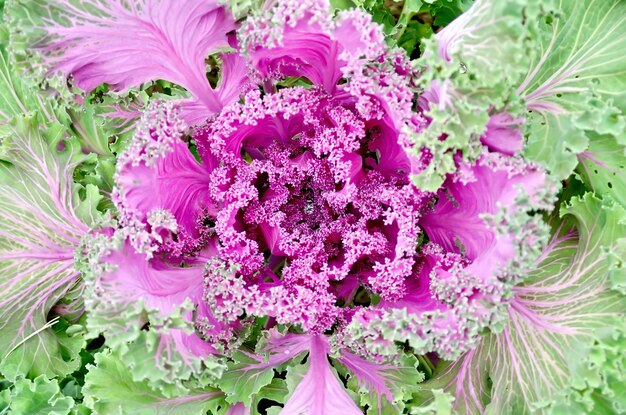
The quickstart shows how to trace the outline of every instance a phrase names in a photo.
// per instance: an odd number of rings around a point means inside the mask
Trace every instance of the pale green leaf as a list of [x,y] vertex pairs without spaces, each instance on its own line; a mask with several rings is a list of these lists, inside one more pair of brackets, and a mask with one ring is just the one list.
[[540,162],[559,178],[563,179],[570,175],[576,164],[576,156],[587,148],[588,130],[603,134],[621,135],[626,123],[623,116],[626,111],[626,54],[622,53],[626,45],[626,3],[619,0],[593,0],[577,1],[561,0],[554,3],[555,13],[547,13],[540,23],[540,31],[550,35],[538,37],[538,43],[535,47],[542,55],[531,57],[527,76],[519,86],[518,91],[534,114],[529,118],[528,147],[526,153],[531,160]]
[[410,413],[412,415],[453,415],[453,409],[454,397],[448,393],[440,389],[432,389],[433,400],[428,405],[424,406],[418,406],[411,408]]
[[602,135],[590,134],[591,140],[588,148],[577,156],[580,162],[579,171],[585,182],[594,192],[600,195],[608,195],[626,207],[626,147],[620,145],[614,137],[610,135]]
[[[619,379],[603,360],[602,352],[619,349],[613,344],[624,331],[624,311],[626,307],[626,297],[614,289],[614,273],[625,273],[620,261],[624,253],[623,237],[626,233],[626,212],[622,206],[609,200],[601,200],[589,193],[583,197],[572,199],[571,204],[561,208],[562,226],[546,249],[536,270],[531,273],[523,284],[515,288],[515,296],[509,308],[509,320],[501,333],[487,335],[478,348],[467,353],[455,363],[445,366],[434,379],[421,385],[423,389],[444,387],[455,395],[457,411],[469,414],[479,413],[505,415],[519,415],[548,412],[563,405],[562,400],[582,389],[602,390],[605,396],[610,396],[621,388],[614,383]],[[594,398],[585,402],[590,413],[613,413],[603,411],[605,399],[595,399],[600,403],[598,408],[593,408]],[[618,400],[611,411],[619,413]]]
[[56,380],[48,380],[44,375],[40,375],[33,380],[25,379],[20,379],[16,381],[11,392],[11,396],[10,413],[14,415],[65,415],[69,414],[71,409],[74,405],[74,400],[70,397],[63,395]]
[[222,400],[223,394],[215,389],[195,390],[180,387],[166,394],[151,387],[147,381],[135,381],[131,372],[126,363],[119,358],[116,354],[108,351],[95,355],[95,366],[89,366],[89,371],[86,376],[83,391],[86,405],[93,410],[95,415],[176,415],[205,414],[210,410],[216,410],[221,401],[223,410],[228,406]]
[[[79,188],[72,183],[72,174],[76,166],[88,157],[80,153],[79,147],[74,141],[62,139],[64,130],[59,124],[42,131],[34,118],[19,117],[9,124],[10,134],[4,138],[0,146],[0,169],[0,291],[4,292],[0,304],[0,371],[11,380],[21,373],[34,377],[43,373],[49,376],[68,373],[76,369],[79,362],[71,344],[77,344],[75,339],[70,340],[52,321],[48,323],[47,319],[51,309],[77,282],[79,275],[74,266],[74,252],[89,229],[89,222],[80,217],[77,212],[82,202],[78,193]],[[92,191],[88,196],[95,197]]]
[[274,376],[273,366],[269,364],[265,364],[242,352],[237,352],[233,357],[234,363],[230,364],[220,380],[220,387],[227,395],[227,401],[231,403],[243,402],[245,406],[250,406],[253,398],[262,388],[270,384]]

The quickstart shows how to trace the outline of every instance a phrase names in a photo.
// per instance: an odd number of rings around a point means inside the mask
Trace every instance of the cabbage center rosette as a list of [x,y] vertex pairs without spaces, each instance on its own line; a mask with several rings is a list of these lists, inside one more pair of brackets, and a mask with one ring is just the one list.
[[345,320],[343,305],[353,305],[354,292],[362,285],[383,298],[393,300],[405,294],[404,280],[411,274],[419,230],[417,225],[420,213],[427,205],[428,196],[411,186],[407,174],[390,173],[370,146],[381,135],[377,127],[367,128],[365,120],[335,97],[318,88],[307,89],[295,87],[262,97],[257,93],[247,94],[244,104],[236,104],[224,111],[195,136],[200,152],[221,159],[221,165],[211,172],[210,197],[213,206],[219,206],[214,216],[207,216],[218,239],[217,250],[219,259],[237,267],[238,284],[207,271],[205,300],[221,311],[220,315],[235,317],[241,313],[225,312],[230,307],[239,308],[249,314],[273,316],[280,324],[295,323],[312,332],[322,332],[331,328],[338,318]]

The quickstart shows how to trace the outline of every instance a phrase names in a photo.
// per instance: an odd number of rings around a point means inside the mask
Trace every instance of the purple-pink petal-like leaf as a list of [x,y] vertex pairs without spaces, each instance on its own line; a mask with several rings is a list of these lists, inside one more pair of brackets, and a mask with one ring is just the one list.
[[234,97],[229,86],[215,92],[207,80],[205,58],[210,55],[230,46],[226,34],[235,29],[235,24],[229,12],[216,1],[191,0],[161,1],[144,0],[129,2],[114,0],[105,2],[89,0],[78,3],[67,0],[55,0],[50,6],[61,11],[63,17],[56,21],[49,19],[43,28],[47,33],[47,39],[38,45],[52,71],[59,71],[72,76],[75,84],[85,91],[90,91],[104,83],[109,84],[115,91],[125,91],[148,81],[163,79],[179,84],[189,91],[198,105],[203,106],[206,116],[218,111]]
[[363,415],[361,410],[347,393],[328,362],[327,355],[329,348],[327,340],[321,336],[311,336],[310,343],[310,350],[308,360],[308,370],[279,414],[286,415],[296,414],[309,415],[323,415],[337,413],[348,415]]

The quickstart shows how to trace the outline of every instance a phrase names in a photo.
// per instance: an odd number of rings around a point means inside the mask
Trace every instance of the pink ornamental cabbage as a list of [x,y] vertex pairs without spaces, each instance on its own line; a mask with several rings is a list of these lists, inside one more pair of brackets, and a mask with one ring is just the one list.
[[[50,21],[41,50],[52,70],[71,75],[76,86],[88,91],[105,82],[117,93],[162,78],[184,88],[191,98],[151,100],[135,125],[135,135],[118,158],[112,200],[116,209],[114,220],[91,236],[98,250],[86,304],[91,328],[103,332],[110,344],[122,350],[145,338],[151,362],[164,372],[189,378],[211,362],[225,367],[223,391],[231,413],[247,413],[251,400],[283,365],[303,363],[296,356],[306,354],[306,368],[283,408],[283,414],[362,413],[343,386],[335,368],[375,396],[368,405],[395,407],[396,381],[390,381],[401,353],[397,344],[406,342],[418,354],[436,353],[436,358],[454,358],[476,346],[484,329],[498,330],[510,304],[517,310],[521,302],[510,299],[542,242],[543,228],[533,211],[550,208],[553,190],[543,169],[520,158],[522,119],[503,111],[487,111],[485,128],[474,136],[478,156],[467,159],[459,151],[448,152],[453,168],[436,192],[427,192],[412,183],[412,176],[437,165],[437,145],[451,138],[442,132],[432,144],[420,146],[412,139],[437,123],[435,111],[448,112],[464,97],[447,81],[434,81],[414,100],[417,74],[403,51],[387,47],[382,29],[362,10],[343,11],[333,18],[327,1],[270,2],[238,27],[225,7],[209,1],[161,2],[147,0],[138,3],[87,1],[87,10],[67,1],[56,2],[65,7],[63,24]],[[439,34],[442,58],[450,62],[455,40],[462,33],[450,31]],[[212,55],[221,66],[216,88],[206,78],[206,55]],[[267,381],[252,385],[248,398],[237,386],[249,372]],[[269,343],[253,352],[244,343],[257,329]]]
[[[334,96],[321,89],[292,88],[261,98],[255,93],[246,94],[244,105],[236,104],[193,133],[203,163],[196,162],[180,140],[182,130],[173,110],[158,110],[143,117],[135,139],[120,161],[117,178],[117,205],[130,225],[138,220],[150,228],[147,218],[156,209],[167,209],[177,221],[173,236],[159,237],[147,251],[179,259],[213,254],[237,267],[246,281],[237,295],[237,305],[252,314],[268,314],[285,323],[298,323],[314,331],[326,330],[341,316],[336,301],[348,302],[361,282],[386,298],[395,298],[404,292],[403,276],[408,275],[414,260],[411,252],[418,234],[417,219],[427,196],[412,189],[407,180],[409,168],[398,142],[397,114],[359,112],[359,99],[336,90]],[[209,303],[214,303],[214,294],[224,282],[222,276],[215,281],[206,277]],[[377,54],[383,51],[376,25],[367,30],[380,44]],[[322,321],[302,313],[316,306]],[[364,15],[355,21],[366,27],[369,21]],[[358,48],[352,53],[367,63]],[[252,288],[247,301],[240,297]],[[398,77],[397,69],[390,65],[394,77]],[[226,321],[235,315],[223,312]],[[223,299],[218,307],[223,311],[226,306]],[[169,196],[175,185],[177,194]],[[280,266],[278,275],[271,269]]]
[[[285,3],[274,6],[274,13],[251,18],[241,29],[242,47],[254,79],[265,91],[264,95],[249,85],[242,92],[242,102],[232,104],[189,131],[178,109],[170,103],[153,104],[140,121],[133,141],[119,160],[114,199],[120,213],[121,236],[129,240],[118,249],[137,251],[152,263],[170,264],[151,268],[145,306],[150,307],[163,299],[181,307],[185,298],[207,314],[186,314],[208,347],[193,350],[211,350],[211,343],[231,337],[242,319],[269,315],[276,324],[294,324],[316,335],[338,326],[338,335],[355,350],[380,359],[385,350],[367,352],[358,344],[369,336],[354,330],[361,322],[371,329],[384,322],[391,310],[403,308],[420,321],[428,317],[433,330],[413,333],[427,343],[419,350],[451,356],[473,345],[481,329],[492,324],[515,277],[499,273],[513,262],[519,246],[518,235],[533,235],[533,228],[517,235],[505,231],[507,223],[493,223],[496,214],[517,214],[530,208],[516,201],[527,194],[533,198],[544,177],[538,169],[493,153],[484,155],[475,167],[459,164],[459,174],[442,186],[434,212],[422,217],[433,195],[414,188],[408,175],[427,166],[430,158],[412,159],[402,150],[406,142],[405,130],[418,131],[429,119],[411,111],[412,72],[399,52],[386,50],[379,28],[362,12],[345,12],[335,20],[328,18],[323,2],[313,2],[306,7]],[[159,281],[176,270],[190,278],[173,297]],[[378,297],[380,304],[372,310],[353,303],[360,288]],[[279,87],[283,77],[304,77],[313,86]],[[507,127],[506,116],[495,116],[493,129],[486,132],[485,140]],[[120,279],[129,262],[117,265],[111,256],[102,260],[119,268],[110,275]],[[446,95],[443,91],[431,97],[424,93],[424,109]],[[224,60],[222,87],[234,89],[227,76],[229,62]],[[431,241],[415,252],[422,229]],[[310,34],[321,44],[314,48],[302,41]],[[356,40],[343,44],[350,29],[357,32]],[[199,154],[194,156],[186,143],[191,137]],[[193,264],[209,263],[204,271]],[[164,227],[162,211],[170,215]],[[466,219],[451,227],[458,216]]]

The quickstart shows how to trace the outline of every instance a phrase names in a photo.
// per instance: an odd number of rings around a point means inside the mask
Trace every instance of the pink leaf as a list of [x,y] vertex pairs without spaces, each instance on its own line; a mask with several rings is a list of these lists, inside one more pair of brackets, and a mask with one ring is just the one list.
[[[142,0],[127,3],[121,0],[101,1],[87,0],[77,4],[68,0],[55,0],[56,5],[64,12],[63,24],[49,20],[45,29],[50,36],[49,42],[42,48],[54,71],[58,70],[73,77],[75,84],[84,90],[90,91],[102,83],[110,84],[115,91],[122,91],[150,80],[165,79],[185,87],[204,108],[207,115],[220,110],[224,103],[218,93],[212,89],[207,80],[205,58],[209,55],[229,46],[226,34],[235,29],[234,21],[229,13],[215,1],[191,0],[165,1]],[[224,97],[233,97],[229,90]]]
[[324,415],[331,414],[354,415],[362,415],[362,412],[345,390],[332,370],[327,359],[329,345],[323,336],[312,336],[311,341],[309,359],[309,369],[298,385],[280,413],[282,415]]

